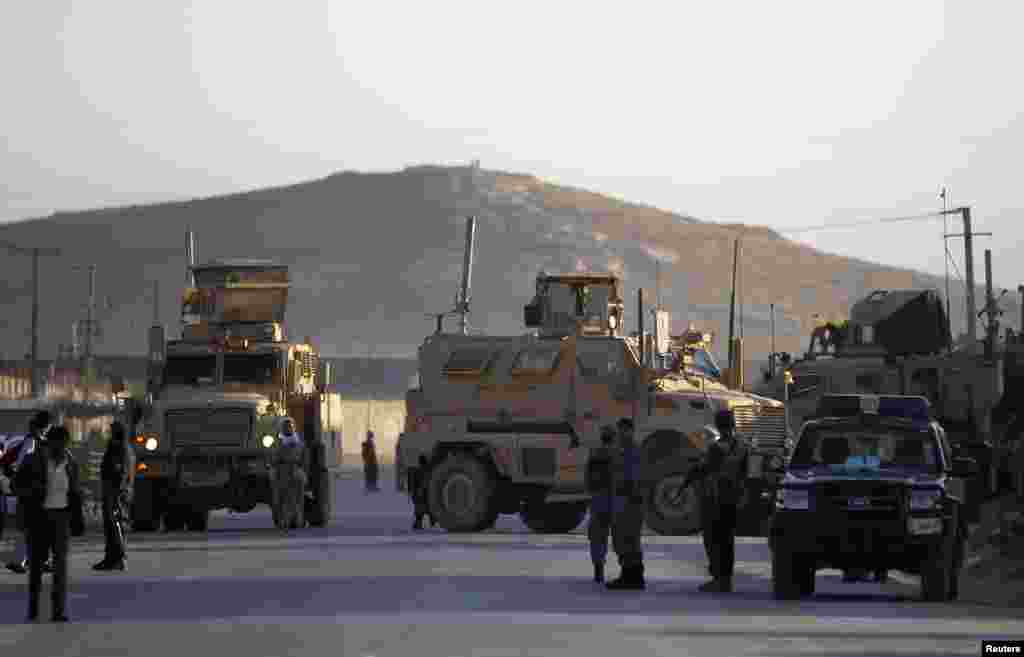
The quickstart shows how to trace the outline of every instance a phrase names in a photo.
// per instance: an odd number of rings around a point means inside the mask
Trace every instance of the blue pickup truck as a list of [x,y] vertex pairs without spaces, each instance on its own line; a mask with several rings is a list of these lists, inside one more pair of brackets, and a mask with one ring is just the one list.
[[770,530],[773,587],[776,598],[793,599],[814,593],[816,571],[823,569],[881,572],[895,570],[921,576],[922,596],[926,601],[947,601],[957,598],[959,576],[965,557],[967,523],[962,510],[964,481],[976,474],[977,464],[971,459],[954,458],[943,428],[932,417],[928,401],[922,397],[859,395],[824,395],[815,416],[802,425],[778,492]]

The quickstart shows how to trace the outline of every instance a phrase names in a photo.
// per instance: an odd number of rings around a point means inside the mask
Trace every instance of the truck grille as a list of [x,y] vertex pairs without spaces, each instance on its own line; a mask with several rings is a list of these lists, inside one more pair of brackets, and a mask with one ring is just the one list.
[[842,482],[830,482],[819,484],[816,488],[816,508],[823,510],[848,512],[879,513],[899,514],[905,506],[906,488],[899,484],[884,483],[867,481],[846,481]]
[[748,440],[754,451],[767,451],[780,454],[785,452],[787,439],[786,428],[785,408],[753,405],[732,408],[737,426],[737,434]]
[[211,410],[197,409],[192,410],[168,411],[166,415],[166,430],[170,443],[170,447],[177,449],[191,447],[228,447],[237,448],[244,447],[251,433],[252,419],[252,412],[241,409],[217,409]]

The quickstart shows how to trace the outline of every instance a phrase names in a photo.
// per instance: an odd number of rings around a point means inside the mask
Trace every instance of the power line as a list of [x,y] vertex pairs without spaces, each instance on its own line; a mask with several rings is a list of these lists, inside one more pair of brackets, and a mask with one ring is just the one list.
[[896,217],[867,219],[843,223],[826,224],[789,229],[781,228],[775,230],[780,233],[788,233],[815,232],[825,230],[854,227],[876,224],[914,221],[933,220],[945,216],[943,212],[933,212],[922,214]]

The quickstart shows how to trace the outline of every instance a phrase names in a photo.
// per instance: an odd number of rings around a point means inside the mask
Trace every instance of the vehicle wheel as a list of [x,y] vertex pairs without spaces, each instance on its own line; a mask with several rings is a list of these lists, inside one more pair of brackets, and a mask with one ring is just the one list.
[[700,531],[701,526],[699,498],[694,484],[684,489],[681,486],[688,468],[678,466],[674,468],[665,468],[662,473],[652,478],[652,484],[647,505],[646,522],[649,527],[658,534],[675,536],[695,534]]
[[208,527],[209,514],[210,514],[209,510],[190,510],[186,516],[186,524],[189,530],[189,531],[206,532]]
[[802,589],[807,583],[799,577],[800,571],[795,555],[777,545],[772,554],[772,576],[773,592],[776,599],[785,600],[796,600],[801,597]]
[[922,599],[927,602],[947,602],[950,598],[950,590],[953,572],[953,559],[952,550],[944,549],[932,554],[930,558],[921,567],[921,577]]
[[186,516],[182,509],[172,507],[165,512],[163,521],[165,530],[168,532],[175,532],[180,531],[184,528]]
[[428,487],[428,502],[431,513],[441,527],[450,532],[478,532],[490,522],[494,511],[493,495],[495,487],[494,477],[487,467],[478,459],[466,454],[452,454],[430,472]]
[[524,523],[534,532],[545,534],[556,534],[569,533],[578,527],[582,522],[587,512],[587,504],[571,502],[553,503],[545,503],[541,501],[533,501],[526,504],[520,515]]
[[805,564],[801,567],[800,578],[800,592],[802,596],[810,596],[814,594],[816,581],[816,572],[813,565]]

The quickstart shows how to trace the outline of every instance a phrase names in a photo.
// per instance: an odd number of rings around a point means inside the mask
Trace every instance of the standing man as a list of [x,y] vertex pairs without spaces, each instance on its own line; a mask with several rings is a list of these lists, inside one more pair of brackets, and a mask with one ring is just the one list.
[[94,565],[93,569],[98,571],[125,570],[126,544],[124,530],[124,519],[133,495],[136,456],[128,442],[124,425],[116,420],[111,426],[111,436],[103,456],[100,470],[102,493],[102,509],[105,539],[105,555],[102,561]]
[[[30,455],[45,442],[45,435],[51,423],[51,418],[48,411],[43,410],[37,413],[31,421],[29,427],[29,432],[24,438],[19,447],[19,451],[11,470],[10,476],[12,480],[16,479],[18,472]],[[30,567],[32,533],[25,514],[29,500],[16,491],[17,500],[16,517],[16,526],[23,534],[22,539],[17,545],[14,560],[6,566],[11,571],[20,574],[26,573]],[[44,571],[49,569],[44,555]]]
[[379,471],[373,431],[368,431],[366,439],[362,445],[362,455],[364,466],[364,474],[366,493],[378,491],[378,479]]
[[601,446],[593,450],[588,457],[585,473],[585,484],[587,492],[591,494],[590,513],[588,528],[588,537],[594,572],[594,581],[598,583],[604,582],[604,569],[608,548],[608,542],[612,524],[614,489],[613,466],[613,446],[615,439],[615,428],[609,425],[601,429]]
[[612,535],[614,548],[620,564],[621,572],[619,578],[607,584],[607,588],[613,590],[645,590],[645,585],[642,543],[645,503],[641,478],[640,453],[634,442],[634,424],[630,418],[621,418],[617,424],[620,449],[614,462],[613,469],[615,488]]
[[433,527],[434,522],[429,510],[428,492],[427,487],[428,483],[427,472],[429,466],[425,455],[420,455],[418,461],[419,467],[409,469],[408,484],[414,507],[414,522],[412,527],[414,531],[422,530],[424,516]]
[[735,435],[735,418],[731,410],[720,410],[715,417],[715,425],[720,434],[720,439],[710,444],[701,462],[688,474],[684,488],[692,481],[700,481],[701,513],[703,540],[709,563],[712,580],[699,587],[700,592],[731,592],[735,557],[735,540],[738,518],[738,510],[745,494],[744,487],[748,464],[749,452]]
[[285,418],[282,422],[282,429],[278,437],[278,444],[272,460],[273,470],[273,498],[277,511],[275,515],[275,524],[286,533],[293,528],[300,528],[304,526],[304,490],[308,460],[308,455],[300,435],[294,431],[294,421],[290,418]]

